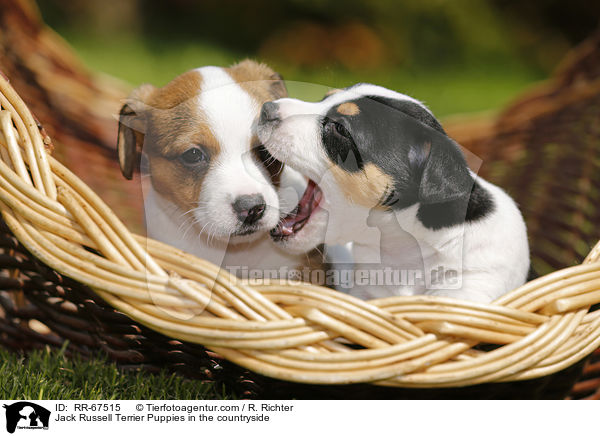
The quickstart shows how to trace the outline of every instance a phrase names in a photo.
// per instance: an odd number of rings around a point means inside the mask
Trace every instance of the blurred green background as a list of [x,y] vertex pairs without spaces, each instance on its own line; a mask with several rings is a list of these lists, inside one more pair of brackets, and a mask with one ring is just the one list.
[[[186,70],[204,65],[228,65],[249,56],[269,63],[288,80],[337,87],[347,86],[356,82],[372,82],[406,93],[426,102],[438,116],[497,110],[530,84],[548,77],[569,48],[583,39],[597,26],[600,9],[600,2],[539,0],[525,2],[513,0],[375,0],[371,1],[297,0],[206,0],[202,1],[184,0],[161,1],[139,0],[38,0],[44,19],[73,46],[89,67],[122,79],[134,86],[144,82],[162,85]],[[294,96],[309,99],[321,99],[320,88],[290,83],[290,93]]]

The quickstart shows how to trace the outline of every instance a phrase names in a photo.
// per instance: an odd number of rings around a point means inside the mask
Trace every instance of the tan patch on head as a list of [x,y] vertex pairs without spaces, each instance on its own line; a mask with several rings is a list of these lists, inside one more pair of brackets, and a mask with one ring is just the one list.
[[144,84],[133,90],[121,111],[118,141],[118,148],[121,167],[126,177],[130,178],[135,164],[132,160],[137,159],[142,150],[143,143],[155,153],[158,153],[167,148],[174,140],[179,138],[179,132],[189,135],[202,136],[202,123],[195,107],[195,97],[199,94],[202,80],[201,75],[196,71],[189,71],[177,77],[162,88],[157,88],[150,84]]
[[197,98],[201,92],[202,76],[198,71],[192,70],[177,77],[162,88],[155,88],[150,85],[142,85],[132,93],[131,98],[138,99],[144,103],[141,111],[145,116],[145,127],[147,152],[149,156],[156,155],[172,158],[177,154],[181,154],[194,145],[201,145],[210,150],[213,157],[220,152],[220,146],[198,105]]
[[[192,147],[199,146],[204,148],[210,155],[210,159],[214,160],[220,151],[220,146],[209,127],[199,115],[190,108],[184,107],[185,103],[176,109],[159,111],[152,114],[152,120],[151,137],[146,154],[148,158],[152,185],[156,191],[177,205],[182,211],[186,212],[196,207],[205,174],[209,167],[203,168],[186,167],[178,158]],[[184,113],[183,117],[172,112]]]
[[150,125],[148,130],[150,137],[146,139],[147,151],[148,156],[161,155],[167,158],[174,158],[194,146],[202,146],[208,150],[212,158],[216,157],[221,151],[220,143],[215,137],[210,127],[194,105],[189,105],[195,107],[180,107],[176,110],[168,111],[158,111],[152,113],[149,121]]
[[352,102],[347,102],[340,104],[337,108],[337,112],[343,115],[352,116],[356,115],[360,113],[360,109],[357,104],[356,104]]
[[287,96],[287,91],[280,75],[265,64],[246,59],[225,70],[230,76],[236,82],[261,105],[266,102]]
[[332,89],[327,92],[326,92],[325,96],[328,97],[337,93],[341,91],[341,89]]
[[197,207],[203,181],[206,171],[200,173],[196,170],[184,167],[180,162],[170,160],[162,156],[157,155],[149,158],[149,162],[152,186],[160,194],[166,199],[178,206],[181,211],[186,212]]
[[153,108],[160,109],[168,109],[173,108],[197,96],[200,92],[202,80],[201,74],[197,71],[192,70],[180,75],[161,88],[156,89],[144,99],[145,103]]
[[372,163],[368,163],[362,171],[358,171],[353,173],[346,171],[339,167],[334,165],[332,169],[333,176],[346,197],[351,202],[370,208],[376,207],[389,186],[393,184],[392,178],[386,174],[378,167]]
[[213,160],[219,154],[220,146],[198,106],[197,97],[201,91],[202,77],[198,71],[189,71],[177,77],[162,88],[155,88],[150,85],[143,85],[132,93],[131,98],[143,103],[138,112],[142,114],[145,125],[144,146],[149,165],[152,186],[160,194],[186,212],[196,207],[208,166],[192,168],[186,166],[178,159],[182,154],[194,146],[200,146],[206,149]]

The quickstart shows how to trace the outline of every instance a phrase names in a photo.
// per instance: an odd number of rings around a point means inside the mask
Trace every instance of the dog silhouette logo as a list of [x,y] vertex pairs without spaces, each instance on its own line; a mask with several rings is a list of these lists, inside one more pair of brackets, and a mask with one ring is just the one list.
[[6,428],[9,433],[14,433],[16,429],[48,429],[50,416],[51,412],[43,407],[31,402],[23,401],[8,405],[4,405],[6,417]]

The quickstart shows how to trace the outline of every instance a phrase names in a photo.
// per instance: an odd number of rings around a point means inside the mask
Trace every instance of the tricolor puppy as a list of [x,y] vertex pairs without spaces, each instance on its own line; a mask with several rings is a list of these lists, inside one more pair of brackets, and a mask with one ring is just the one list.
[[[431,112],[420,102],[405,95],[371,84],[359,84],[326,96],[322,101],[313,103],[286,98],[263,104],[257,134],[270,154],[312,180],[295,211],[282,219],[272,235],[286,250],[303,252],[321,243],[337,245],[353,243],[354,269],[375,268],[390,272],[388,278],[376,283],[359,283],[348,292],[363,298],[421,294],[453,297],[488,303],[526,281],[530,264],[526,228],[520,212],[513,200],[501,189],[483,180],[470,171],[459,147],[446,133]],[[416,272],[412,276],[394,275],[398,271]]]
[[219,264],[224,260],[232,267],[264,268],[297,265],[299,258],[275,247],[267,232],[278,223],[280,213],[277,186],[293,176],[262,149],[254,132],[261,105],[267,101],[286,96],[287,92],[281,77],[265,65],[247,60],[228,68],[203,67],[182,74],[160,89],[146,83],[134,90],[121,110],[118,140],[119,160],[124,177],[130,178],[143,152],[144,169],[151,182],[145,196],[146,225],[149,236]]

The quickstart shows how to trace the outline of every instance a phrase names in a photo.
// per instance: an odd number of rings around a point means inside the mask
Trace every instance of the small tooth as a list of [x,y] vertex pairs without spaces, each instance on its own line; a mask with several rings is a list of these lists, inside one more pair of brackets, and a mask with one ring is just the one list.
[[281,228],[281,234],[285,235],[286,236],[292,235],[294,233],[294,229],[287,226]]

